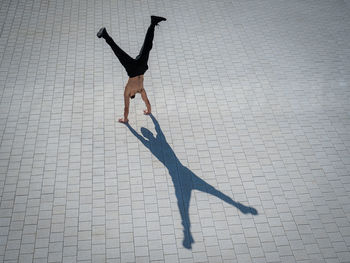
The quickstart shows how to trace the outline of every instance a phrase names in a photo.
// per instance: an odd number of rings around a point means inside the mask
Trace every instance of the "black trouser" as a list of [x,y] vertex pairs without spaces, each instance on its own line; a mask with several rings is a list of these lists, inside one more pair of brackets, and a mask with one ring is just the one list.
[[139,75],[143,75],[147,71],[148,67],[147,63],[148,61],[150,51],[152,48],[152,44],[154,36],[155,25],[151,24],[148,29],[145,37],[143,45],[138,56],[134,59],[132,58],[115,43],[111,37],[107,33],[103,36],[112,49],[119,60],[126,70],[129,77],[134,77]]

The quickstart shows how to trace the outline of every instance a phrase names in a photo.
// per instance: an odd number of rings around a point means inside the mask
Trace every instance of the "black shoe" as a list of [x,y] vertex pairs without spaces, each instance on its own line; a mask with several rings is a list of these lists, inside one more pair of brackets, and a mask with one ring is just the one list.
[[103,37],[107,32],[105,28],[106,27],[103,27],[98,31],[97,36],[99,38]]
[[158,25],[158,23],[162,21],[166,21],[166,18],[157,16],[153,16],[152,14],[151,19],[151,24],[154,25]]

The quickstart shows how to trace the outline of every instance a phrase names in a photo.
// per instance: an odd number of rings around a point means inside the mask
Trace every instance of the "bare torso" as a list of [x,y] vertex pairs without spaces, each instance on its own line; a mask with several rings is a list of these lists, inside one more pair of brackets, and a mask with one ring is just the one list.
[[127,83],[125,87],[124,96],[124,118],[119,119],[119,121],[124,123],[128,122],[129,106],[130,102],[130,98],[134,98],[136,93],[140,93],[142,99],[145,103],[147,108],[148,109],[144,110],[144,114],[150,114],[151,112],[151,106],[147,97],[146,90],[145,92],[143,82],[144,78],[143,74],[135,77],[129,78]]
[[125,91],[128,95],[129,94],[133,95],[137,93],[141,93],[141,92],[144,88],[143,84],[144,78],[143,74],[138,76],[134,77],[128,79],[128,81],[125,87]]

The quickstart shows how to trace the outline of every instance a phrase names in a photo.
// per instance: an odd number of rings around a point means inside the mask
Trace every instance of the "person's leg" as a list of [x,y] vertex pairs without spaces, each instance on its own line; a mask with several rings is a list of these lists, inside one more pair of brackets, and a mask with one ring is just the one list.
[[152,23],[149,27],[145,36],[144,42],[139,54],[136,58],[139,61],[141,61],[147,64],[148,58],[149,58],[149,54],[152,48],[153,44],[154,35],[155,25],[153,24]]
[[148,58],[149,58],[149,54],[152,48],[153,44],[154,34],[155,26],[159,24],[158,23],[162,21],[166,21],[166,18],[162,17],[155,16],[151,16],[151,23],[146,33],[143,45],[140,51],[138,56],[136,58],[137,60],[147,64]]
[[129,72],[129,70],[132,66],[134,62],[134,59],[130,57],[127,53],[120,48],[109,35],[106,30],[102,28],[98,34],[98,38],[100,33],[100,37],[103,37],[109,46],[110,46],[122,65],[123,65],[127,72]]

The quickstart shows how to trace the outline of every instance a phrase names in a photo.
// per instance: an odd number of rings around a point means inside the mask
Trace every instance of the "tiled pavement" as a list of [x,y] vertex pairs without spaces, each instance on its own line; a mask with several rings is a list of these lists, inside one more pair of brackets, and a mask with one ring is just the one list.
[[[350,1],[224,0],[158,0],[68,0],[62,1],[28,0],[1,0],[0,20],[0,262],[289,262],[350,262]],[[151,118],[142,114],[143,105],[139,95],[131,102],[130,129],[116,121],[123,113],[123,87],[128,77],[104,41],[95,37],[97,30],[104,25],[121,47],[134,56],[141,46],[151,13],[169,18],[156,28],[154,45],[145,77],[145,87],[151,102],[155,119],[159,124],[155,126]],[[190,235],[194,241],[190,250]]]

